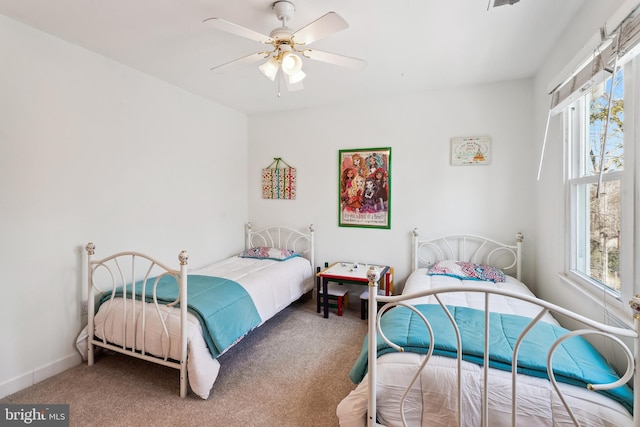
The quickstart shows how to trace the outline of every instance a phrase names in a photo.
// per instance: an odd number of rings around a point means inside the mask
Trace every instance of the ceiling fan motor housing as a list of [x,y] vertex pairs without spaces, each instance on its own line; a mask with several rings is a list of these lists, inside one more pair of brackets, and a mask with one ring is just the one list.
[[291,37],[292,31],[289,27],[283,26],[284,27],[280,27],[276,28],[270,32],[269,37],[277,41],[290,41]]
[[284,25],[286,21],[291,19],[295,10],[295,6],[291,2],[287,1],[278,1],[273,4],[272,8],[276,11],[277,19],[283,22]]

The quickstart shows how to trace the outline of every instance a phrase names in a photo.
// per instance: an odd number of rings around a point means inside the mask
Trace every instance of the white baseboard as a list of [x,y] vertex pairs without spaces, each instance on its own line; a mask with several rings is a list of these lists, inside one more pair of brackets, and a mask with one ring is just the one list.
[[4,382],[0,384],[0,398],[3,398],[9,395],[31,386],[41,381],[65,371],[81,363],[82,359],[79,354],[72,354],[63,358],[38,368],[30,372]]

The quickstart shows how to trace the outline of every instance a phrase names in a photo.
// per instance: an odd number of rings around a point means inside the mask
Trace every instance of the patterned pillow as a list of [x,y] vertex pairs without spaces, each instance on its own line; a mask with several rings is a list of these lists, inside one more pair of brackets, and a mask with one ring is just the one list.
[[444,275],[467,280],[476,280],[496,282],[505,282],[505,274],[500,270],[491,266],[459,261],[443,260],[435,263],[427,272],[428,275]]
[[283,261],[295,257],[300,256],[300,254],[287,249],[283,249],[270,247],[255,247],[246,250],[242,252],[239,256],[244,258],[268,259],[272,260]]

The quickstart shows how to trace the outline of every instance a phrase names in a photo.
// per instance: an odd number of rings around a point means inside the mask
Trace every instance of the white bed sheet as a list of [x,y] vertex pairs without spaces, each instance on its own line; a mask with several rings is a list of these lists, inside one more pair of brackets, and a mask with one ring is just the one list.
[[[456,401],[456,359],[433,355],[405,402],[405,416],[409,426],[457,426]],[[399,410],[402,395],[426,355],[411,353],[388,353],[378,358],[377,379],[377,408],[379,421],[386,426],[402,426]],[[517,425],[534,427],[545,426],[574,425],[548,380],[518,375],[518,412]],[[626,426],[632,423],[631,416],[622,405],[598,393],[565,384],[560,384],[565,396],[581,425],[614,426]],[[489,419],[492,426],[511,425],[511,373],[490,368],[489,388]],[[462,361],[463,426],[477,426],[481,418],[480,407],[483,367]],[[368,395],[367,376],[338,406],[337,413],[342,427],[366,426]],[[413,272],[406,281],[403,294],[411,294],[425,289],[461,285],[473,285],[476,281],[465,281],[446,276],[428,276],[424,268]],[[541,310],[529,303],[496,295],[490,295],[490,311],[533,317]],[[484,310],[484,295],[477,293],[457,293],[440,296],[445,304],[464,306]],[[483,286],[492,285],[499,288],[533,295],[524,284],[507,275],[506,282],[494,284],[483,282]],[[414,304],[427,303],[437,303],[434,297],[409,300]],[[558,324],[549,314],[543,320]]]
[[296,257],[283,261],[247,258],[242,258],[235,256],[213,264],[189,273],[194,274],[222,277],[235,281],[242,285],[251,296],[263,322],[269,319],[307,292],[313,289],[314,283],[310,262],[306,258]]
[[[245,288],[251,297],[262,320],[262,324],[313,288],[314,282],[310,261],[302,257],[296,257],[285,261],[261,260],[234,256],[188,273],[190,274],[222,277],[236,281]],[[205,342],[200,324],[196,317],[189,313],[188,340],[188,356],[187,365],[189,384],[193,392],[202,398],[207,399],[219,372],[220,365],[217,359],[213,358]],[[146,352],[158,356],[166,354],[167,350],[171,359],[179,360],[179,309],[161,306],[160,311],[168,326],[170,340],[162,335],[162,323],[156,315],[149,315],[156,311],[154,304],[145,303],[147,308],[146,335],[143,343],[141,330],[143,322],[137,321],[136,348],[141,349],[143,344]],[[104,304],[95,316],[95,335],[101,339],[106,336],[108,341],[117,345],[123,345],[123,316],[105,315]],[[87,332],[86,327],[79,335],[76,345],[83,357],[87,358]],[[117,313],[122,313],[122,298],[113,299]],[[126,334],[128,347],[132,347],[134,335],[129,330]],[[137,302],[136,307],[138,319],[142,314],[142,302]],[[131,319],[132,304],[128,303],[127,319]],[[169,349],[169,342],[173,343]]]

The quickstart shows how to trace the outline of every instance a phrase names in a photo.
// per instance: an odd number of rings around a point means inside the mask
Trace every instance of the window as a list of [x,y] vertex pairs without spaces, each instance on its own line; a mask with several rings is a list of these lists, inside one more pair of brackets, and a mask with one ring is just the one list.
[[564,181],[566,193],[565,264],[564,273],[569,282],[579,285],[600,303],[605,312],[611,307],[621,315],[632,295],[640,293],[640,157],[640,37],[640,5],[628,4],[617,12],[610,28],[616,28],[606,37],[600,37],[598,46],[593,46],[592,54],[587,58],[559,83],[554,82],[549,117],[562,113],[564,121],[565,161]]
[[568,157],[569,210],[570,273],[581,281],[607,290],[619,297],[621,288],[620,273],[620,262],[622,219],[622,186],[624,162],[624,72],[621,68],[615,75],[594,86],[570,106],[565,113],[569,146]]

